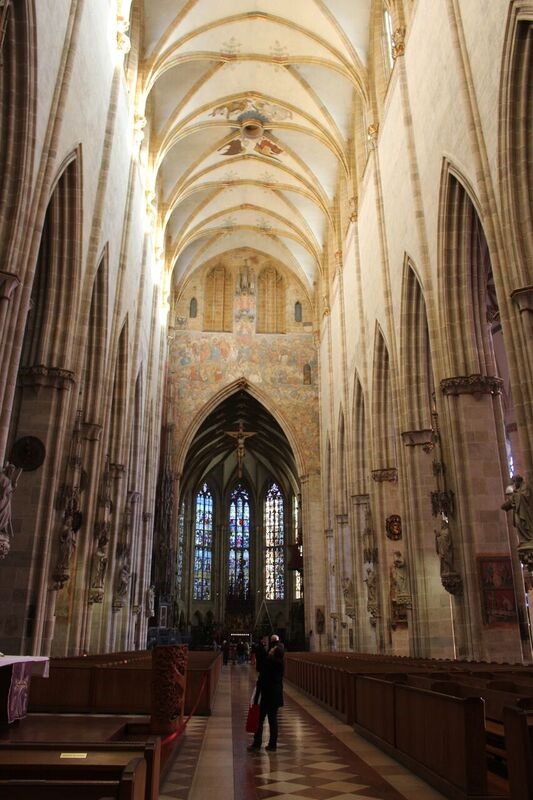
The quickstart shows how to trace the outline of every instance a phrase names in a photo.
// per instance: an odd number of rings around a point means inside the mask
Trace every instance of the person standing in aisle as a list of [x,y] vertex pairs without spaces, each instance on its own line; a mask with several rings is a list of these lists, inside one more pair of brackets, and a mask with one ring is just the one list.
[[283,696],[284,653],[282,648],[276,645],[270,649],[258,674],[257,689],[259,693],[260,716],[258,728],[251,745],[247,748],[249,752],[257,752],[261,749],[264,720],[268,717],[269,729],[269,740],[265,750],[275,752],[277,748],[278,732],[278,722],[277,717],[278,709],[284,705]]

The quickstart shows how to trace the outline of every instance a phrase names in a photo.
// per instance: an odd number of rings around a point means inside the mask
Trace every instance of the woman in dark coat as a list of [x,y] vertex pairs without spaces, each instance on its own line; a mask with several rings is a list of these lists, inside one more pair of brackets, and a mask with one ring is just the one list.
[[277,712],[279,707],[283,706],[283,685],[284,663],[284,653],[281,647],[275,646],[269,652],[259,673],[257,684],[257,690],[259,694],[260,716],[258,728],[252,743],[247,749],[252,752],[261,749],[264,720],[268,717],[269,729],[269,740],[266,750],[275,752],[277,747],[278,729]]

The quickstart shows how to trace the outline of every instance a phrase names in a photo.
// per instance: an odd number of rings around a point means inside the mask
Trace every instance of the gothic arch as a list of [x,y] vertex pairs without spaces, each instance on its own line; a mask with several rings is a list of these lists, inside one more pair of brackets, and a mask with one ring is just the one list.
[[104,384],[105,376],[108,330],[108,246],[106,245],[102,254],[92,287],[90,300],[84,360],[83,383],[83,399],[84,421],[93,424],[100,420],[102,399],[101,388]]
[[346,514],[348,510],[348,484],[347,461],[347,447],[344,414],[342,406],[339,413],[337,444],[337,454],[336,511],[340,514]]
[[501,87],[500,112],[500,178],[502,190],[502,214],[506,228],[509,232],[508,241],[514,257],[510,259],[509,269],[517,289],[531,284],[529,269],[533,260],[533,233],[531,222],[533,211],[531,196],[531,187],[533,179],[531,133],[533,122],[533,100],[531,90],[533,78],[533,3],[529,0],[514,0],[511,5],[504,47]]
[[392,394],[391,371],[389,352],[381,328],[377,324],[375,334],[373,367],[372,414],[374,468],[382,469],[396,467],[396,452],[394,410]]
[[363,494],[368,492],[368,477],[369,473],[368,456],[367,423],[365,407],[365,399],[363,389],[358,374],[355,372],[354,379],[353,412],[353,439],[355,494]]
[[34,6],[32,0],[7,1],[0,13],[5,26],[0,55],[2,62],[1,66],[0,87],[2,114],[0,118],[0,162],[2,166],[2,180],[0,186],[0,243],[6,270],[11,272],[18,269],[16,256],[23,236],[28,234],[23,222],[24,205],[28,203],[31,193],[30,188],[32,164],[31,150],[34,142],[35,90],[37,84],[35,56],[36,52]]
[[125,438],[125,428],[128,409],[128,321],[125,320],[118,340],[112,386],[112,397],[110,413],[108,449],[112,463],[123,464],[126,456],[124,450]]
[[230,383],[215,394],[195,416],[191,422],[188,430],[182,441],[176,456],[176,467],[179,473],[183,472],[186,457],[191,444],[200,426],[219,404],[240,390],[244,389],[265,408],[278,423],[286,436],[293,453],[299,475],[307,475],[307,468],[306,459],[302,448],[299,443],[295,430],[282,412],[276,408],[268,394],[264,392],[258,387],[243,379],[239,379]]
[[425,299],[420,279],[410,258],[406,255],[404,263],[401,326],[401,355],[400,362],[403,366],[402,382],[406,391],[407,421],[407,430],[431,429],[432,394],[434,389],[434,383],[431,352]]
[[494,360],[487,324],[484,316],[487,304],[487,287],[491,273],[491,262],[489,250],[475,196],[469,184],[450,163],[445,161],[444,166],[439,229],[439,268],[441,292],[444,307],[442,323],[445,331],[444,347],[449,359],[449,375],[493,374]]

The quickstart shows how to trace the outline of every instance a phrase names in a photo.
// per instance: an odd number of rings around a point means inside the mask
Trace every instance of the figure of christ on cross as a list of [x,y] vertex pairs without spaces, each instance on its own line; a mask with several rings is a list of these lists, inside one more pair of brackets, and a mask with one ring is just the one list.
[[225,431],[226,435],[236,439],[236,453],[238,468],[238,477],[242,478],[244,458],[245,456],[245,443],[246,439],[257,434],[254,432],[244,432],[243,421],[239,419],[239,426],[237,431]]

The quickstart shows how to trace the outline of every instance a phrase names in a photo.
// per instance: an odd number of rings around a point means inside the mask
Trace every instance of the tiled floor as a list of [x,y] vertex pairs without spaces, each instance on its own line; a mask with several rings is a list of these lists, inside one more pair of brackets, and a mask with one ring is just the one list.
[[[393,800],[442,800],[442,796],[399,764],[359,736],[349,727],[289,686],[285,685],[285,706],[279,711],[279,736],[277,753],[269,753],[263,749],[258,753],[247,753],[246,748],[252,739],[244,730],[246,714],[255,676],[254,670],[247,666],[224,666],[218,689],[213,717],[207,719],[193,718],[188,725],[184,741],[161,789],[160,800],[219,800],[255,800],[273,798],[280,800]],[[268,741],[268,723],[265,723],[264,742]]]

